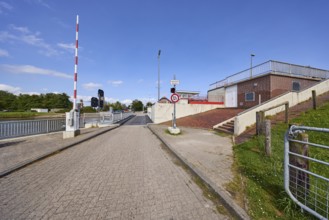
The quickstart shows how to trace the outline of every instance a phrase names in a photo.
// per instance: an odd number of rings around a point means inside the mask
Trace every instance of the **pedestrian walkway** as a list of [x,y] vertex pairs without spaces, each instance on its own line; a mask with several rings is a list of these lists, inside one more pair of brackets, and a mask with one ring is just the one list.
[[236,203],[230,193],[226,190],[226,186],[232,181],[234,177],[232,172],[233,156],[233,148],[231,138],[230,136],[220,136],[211,130],[187,128],[188,127],[180,127],[182,134],[178,135],[171,135],[166,131],[167,127],[163,125],[158,125],[150,124],[149,127],[165,144],[172,151],[199,176],[218,193],[228,208],[238,219],[249,219],[247,213],[240,207]]

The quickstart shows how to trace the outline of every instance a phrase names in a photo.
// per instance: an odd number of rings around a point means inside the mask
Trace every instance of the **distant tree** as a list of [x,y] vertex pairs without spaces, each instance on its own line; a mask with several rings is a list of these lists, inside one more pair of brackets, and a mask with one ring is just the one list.
[[151,102],[147,102],[146,105],[146,107],[151,107],[153,104]]
[[64,93],[60,94],[49,93],[45,94],[37,95],[20,94],[17,96],[13,94],[4,91],[0,91],[0,110],[5,109],[11,110],[14,111],[26,111],[31,109],[32,108],[45,108],[49,109],[54,108],[63,108],[68,109],[72,108],[72,104],[69,99],[69,96]]
[[125,105],[127,104],[122,104],[122,110],[125,110],[129,108]]
[[90,106],[85,106],[87,107],[83,107],[80,111],[81,114],[86,113],[92,113],[96,112],[96,108],[95,110],[94,108]]
[[8,92],[0,90],[0,108],[1,112],[3,110],[10,110],[13,108],[11,107],[16,98],[16,96]]
[[113,109],[116,110],[122,110],[122,104],[118,101],[115,103],[114,104]]
[[123,110],[123,105],[118,101],[114,103],[109,103],[109,107],[112,107],[113,109],[113,111],[122,110]]
[[143,111],[143,103],[139,100],[135,99],[137,100],[135,100],[132,102],[132,106],[131,106],[134,111]]

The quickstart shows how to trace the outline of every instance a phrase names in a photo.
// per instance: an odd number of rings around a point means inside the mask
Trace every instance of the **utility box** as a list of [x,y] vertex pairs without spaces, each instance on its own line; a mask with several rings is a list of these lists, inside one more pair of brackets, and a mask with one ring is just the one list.
[[80,134],[80,129],[79,131],[80,125],[79,126],[80,119],[79,121],[80,115],[79,117],[79,112],[74,110],[69,111],[71,112],[66,112],[66,128],[64,132],[63,133],[63,139],[70,138],[74,137]]

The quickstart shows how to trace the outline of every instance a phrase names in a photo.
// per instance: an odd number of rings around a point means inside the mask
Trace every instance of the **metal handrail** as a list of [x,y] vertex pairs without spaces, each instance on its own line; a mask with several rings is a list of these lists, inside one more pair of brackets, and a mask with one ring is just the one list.
[[59,119],[51,119],[31,120],[9,121],[4,121],[0,122],[0,139],[17,137],[31,135],[61,131],[65,129],[65,120],[66,119],[63,118]]
[[[227,77],[224,79],[211,84],[209,90],[211,90],[222,87],[238,83],[239,82],[253,77],[265,75],[272,72],[276,74],[292,76],[298,76],[321,79],[329,79],[329,71],[308,66],[304,66],[277,61],[270,60],[261,64],[252,67]],[[250,74],[252,69],[252,77]]]

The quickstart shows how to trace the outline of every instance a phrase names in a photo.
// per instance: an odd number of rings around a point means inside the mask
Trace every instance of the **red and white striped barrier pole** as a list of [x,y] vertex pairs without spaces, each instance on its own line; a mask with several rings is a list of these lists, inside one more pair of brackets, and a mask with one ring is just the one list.
[[73,106],[73,110],[76,110],[77,108],[76,104],[77,92],[77,77],[78,61],[78,39],[79,23],[79,17],[77,14],[76,23],[76,40],[75,55],[75,59],[74,76],[74,91]]

